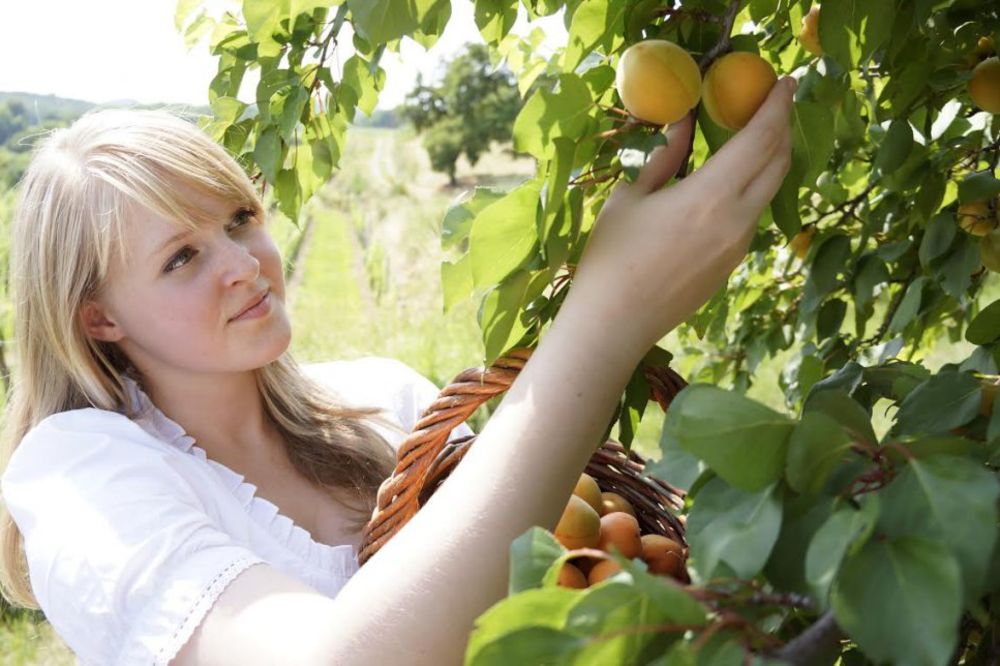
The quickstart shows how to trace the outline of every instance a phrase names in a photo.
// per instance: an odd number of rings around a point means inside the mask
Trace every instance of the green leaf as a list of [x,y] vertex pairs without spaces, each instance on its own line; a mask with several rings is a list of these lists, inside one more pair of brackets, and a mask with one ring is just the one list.
[[295,141],[295,132],[304,108],[309,99],[309,93],[307,89],[299,84],[279,91],[271,98],[269,107],[272,118],[277,119],[280,136],[287,142],[291,143]]
[[821,301],[823,297],[835,287],[839,273],[845,270],[850,256],[850,241],[846,235],[836,234],[826,239],[817,250],[810,269],[803,296],[803,309],[809,312],[814,311]]
[[536,90],[521,109],[514,124],[513,133],[514,149],[519,152],[526,152],[541,160],[550,159],[554,148],[553,140],[559,136],[571,137],[577,140],[588,123],[593,101],[588,87],[580,77],[572,74],[562,74],[559,78],[559,92],[552,92],[544,88]]
[[703,460],[724,479],[732,485],[748,491],[756,491],[768,486],[780,477],[784,469],[788,439],[794,425],[788,418],[763,405],[734,392],[726,391],[706,384],[692,384],[680,392],[670,406],[663,427],[689,452]]
[[346,0],[353,19],[352,24],[359,33],[372,44],[383,44],[400,38],[416,31],[420,26],[425,14],[435,6],[430,0]]
[[995,475],[983,466],[967,458],[950,455],[934,455],[930,457],[910,459],[904,471],[884,490],[879,530],[891,538],[906,536],[925,536],[950,549],[959,562],[965,590],[965,603],[970,604],[986,591],[982,588],[997,539],[997,501],[1000,497],[1000,485]]
[[544,656],[556,656],[577,649],[582,639],[560,631],[565,624],[570,611],[579,598],[579,592],[564,588],[531,589],[509,597],[494,605],[477,618],[466,648],[464,664],[468,665],[511,663],[498,661],[496,652],[505,653],[509,650],[518,650],[521,642],[526,642],[525,650],[540,650],[532,657],[535,661]]
[[961,372],[944,372],[933,376],[913,390],[902,403],[896,415],[898,433],[922,433],[931,434],[945,432],[965,424],[977,416],[981,400],[981,383],[970,374]]
[[945,255],[952,244],[957,234],[957,227],[953,215],[946,213],[940,213],[932,218],[926,228],[919,250],[919,259],[922,266],[926,269],[930,267],[935,260]]
[[696,479],[707,469],[706,465],[695,456],[682,449],[679,441],[664,427],[661,431],[660,445],[661,459],[654,461],[647,461],[643,471],[643,476],[651,476],[664,481],[678,488],[686,490],[691,488]]
[[965,339],[972,344],[981,345],[991,344],[1000,338],[1000,300],[996,300],[988,305],[979,312],[971,322],[966,330]]
[[890,334],[900,333],[918,314],[921,306],[923,289],[930,279],[925,276],[920,276],[910,283],[902,299],[889,324],[888,330]]
[[912,129],[906,119],[897,119],[891,123],[879,149],[875,162],[875,167],[883,173],[890,173],[896,170],[905,162],[913,147],[914,142]]
[[836,422],[856,439],[875,444],[878,440],[871,423],[870,417],[863,407],[844,390],[836,385],[823,386],[820,382],[808,397],[803,407],[804,412],[821,412]]
[[945,546],[925,538],[909,537],[900,540],[870,540],[859,553],[846,559],[834,585],[831,600],[837,622],[859,645],[867,657],[875,661],[918,666],[941,666],[948,663],[957,641],[958,622],[961,615],[961,583],[958,563]]
[[801,495],[788,497],[784,503],[782,523],[779,534],[763,572],[769,583],[779,589],[805,595],[811,595],[812,591],[807,583],[805,569],[806,554],[811,540],[832,513],[834,504],[833,498]]
[[988,200],[1000,193],[1000,180],[994,177],[992,173],[984,171],[971,174],[967,176],[959,183],[958,194],[960,203],[967,203]]
[[497,44],[509,33],[517,18],[518,0],[476,0],[475,5],[475,21],[484,40],[490,44]]
[[782,519],[782,504],[778,494],[778,485],[772,485],[756,493],[748,493],[728,485],[720,478],[711,479],[699,492],[687,520],[687,537],[691,552],[691,563],[702,579],[732,575],[748,579],[754,577],[765,565],[780,531]]
[[625,392],[623,406],[619,420],[619,441],[626,450],[630,450],[633,441],[640,421],[650,398],[650,389],[649,384],[645,378],[641,363],[631,377]]
[[567,551],[550,532],[539,527],[531,527],[512,542],[510,548],[510,575],[508,583],[508,594],[512,595],[525,590],[541,587],[545,575],[552,565],[564,555]]
[[485,357],[484,364],[488,366],[493,364],[503,353],[509,349],[528,331],[521,319],[521,306],[524,302],[530,280],[530,272],[523,270],[519,270],[509,276],[499,285],[491,290],[484,298],[479,314],[479,323],[483,334]]
[[268,182],[273,183],[277,182],[277,175],[284,160],[284,150],[276,127],[268,126],[260,130],[254,148],[254,160],[261,170]]
[[979,246],[972,235],[960,234],[955,245],[942,264],[935,272],[935,277],[946,292],[961,301],[972,283],[972,275],[981,267],[981,258]]
[[805,577],[815,597],[823,607],[827,607],[830,589],[840,568],[841,563],[848,552],[855,553],[866,543],[871,535],[879,516],[879,503],[877,495],[872,494],[864,499],[859,511],[848,505],[843,505],[834,511],[814,535],[809,544],[805,560]]
[[830,106],[810,101],[799,101],[793,105],[793,162],[791,170],[801,173],[803,183],[814,183],[819,175],[826,169],[829,160],[833,153],[835,140],[833,115]]
[[867,3],[860,0],[824,0],[819,23],[819,38],[822,45],[824,54],[834,59],[844,70],[852,70],[860,57],[859,29],[864,19],[864,7]]
[[444,249],[455,246],[468,237],[475,218],[484,208],[500,200],[505,196],[504,192],[483,187],[477,187],[467,192],[447,209],[442,224],[441,239],[441,247]]
[[341,84],[338,88],[337,98],[339,103],[351,111],[346,114],[349,118],[353,118],[353,109],[356,107],[370,117],[377,103],[379,93],[384,87],[386,74],[382,68],[369,62],[357,55],[352,55],[344,64]]
[[445,261],[441,265],[441,276],[443,292],[443,312],[448,313],[454,305],[470,296],[473,291],[473,284],[471,270],[471,258],[466,254],[454,263]]
[[573,14],[568,33],[566,49],[563,56],[562,69],[567,72],[573,72],[584,58],[588,54],[609,35],[620,35],[624,28],[623,19],[627,3],[611,0],[584,0]]
[[537,253],[538,239],[537,223],[541,185],[536,181],[528,181],[497,201],[483,208],[475,218],[470,233],[470,251],[473,279],[476,287],[485,287],[498,283],[528,262]]
[[820,411],[805,412],[800,423],[796,425],[790,437],[786,470],[786,477],[790,486],[800,493],[818,494],[832,471],[850,452],[852,439],[836,421]]

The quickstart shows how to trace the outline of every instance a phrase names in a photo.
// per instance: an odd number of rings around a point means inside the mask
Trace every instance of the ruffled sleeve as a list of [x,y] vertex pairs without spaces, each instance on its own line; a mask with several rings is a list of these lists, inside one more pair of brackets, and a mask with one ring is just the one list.
[[49,416],[30,431],[16,449],[0,481],[0,489],[8,509],[23,536],[31,586],[41,608],[51,625],[77,656],[81,664],[167,664],[188,638],[227,584],[246,568],[265,561],[217,527],[208,510],[211,486],[199,483],[181,453],[163,445],[124,415],[99,409],[80,409]]
[[[385,409],[389,418],[393,419],[400,429],[399,433],[380,429],[380,432],[397,449],[429,406],[439,395],[440,387],[408,365],[398,360],[385,357],[369,356],[353,360],[341,360],[303,365],[305,373],[342,397],[345,401],[354,406],[373,406]],[[473,431],[465,422],[453,429],[448,441],[458,438],[473,435]]]

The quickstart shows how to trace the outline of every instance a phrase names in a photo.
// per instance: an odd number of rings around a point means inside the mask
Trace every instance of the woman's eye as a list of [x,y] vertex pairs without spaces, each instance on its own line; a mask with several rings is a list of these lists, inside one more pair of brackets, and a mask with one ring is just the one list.
[[[170,272],[187,263],[187,261],[178,262],[179,260],[189,256],[192,256],[196,253],[191,248],[185,247],[176,254],[164,268],[164,272]],[[255,216],[254,210],[250,209],[244,209],[237,212],[233,217],[234,223],[228,228],[231,229],[241,227],[252,222]]]
[[[254,211],[249,209],[245,209],[238,212],[234,217],[234,221],[236,221],[233,226],[242,226],[245,224],[250,222],[254,217]],[[239,223],[240,220],[243,223]]]
[[189,247],[185,247],[175,255],[165,267],[164,272],[169,272],[183,265],[186,261],[179,264],[177,263],[179,259],[186,257],[190,253],[193,257],[193,252]]

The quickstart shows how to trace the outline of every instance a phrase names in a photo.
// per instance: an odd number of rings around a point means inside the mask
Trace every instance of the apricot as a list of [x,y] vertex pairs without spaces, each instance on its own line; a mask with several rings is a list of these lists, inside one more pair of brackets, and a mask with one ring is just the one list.
[[995,45],[992,36],[983,36],[978,39],[977,44],[974,50],[974,54],[982,58],[988,57],[995,54]]
[[715,61],[706,73],[703,89],[703,103],[708,114],[716,124],[734,131],[744,127],[764,101],[777,80],[777,76],[772,66],[765,60],[756,54],[748,52],[731,52]]
[[630,503],[624,497],[617,493],[613,492],[601,492],[602,502],[602,511],[600,512],[602,516],[614,512],[620,511],[636,517],[635,511]]
[[615,561],[611,559],[606,559],[595,564],[591,569],[587,577],[587,581],[591,586],[600,582],[622,570],[622,567]]
[[578,589],[585,589],[588,585],[587,578],[581,570],[567,561],[560,570],[557,585],[564,587]]
[[636,43],[626,49],[619,61],[616,73],[616,87],[626,109],[635,117],[652,123],[664,125],[681,120],[698,102],[701,95],[701,77],[698,65],[686,50],[674,43],[666,40],[651,39]]
[[958,223],[961,228],[972,235],[983,236],[997,227],[997,217],[990,209],[988,202],[984,201],[976,201],[959,205],[957,216]]
[[974,104],[982,110],[994,114],[1000,113],[1000,59],[994,56],[981,61],[973,70],[972,75],[967,85],[969,94]]
[[584,472],[580,477],[572,493],[584,500],[600,515],[603,507],[600,488],[594,478]]
[[994,231],[990,232],[982,237],[980,241],[980,257],[983,264],[989,271],[1000,273],[1000,231]]
[[637,557],[641,551],[640,528],[639,524],[635,517],[623,512],[613,512],[600,517],[600,540],[598,544],[598,548],[610,553],[612,546],[616,547],[619,553],[628,558]]
[[819,29],[820,9],[820,5],[814,5],[803,18],[802,25],[798,38],[803,47],[809,52],[818,57],[822,57],[823,53],[819,38]]
[[596,548],[600,540],[600,516],[588,503],[576,495],[572,495],[554,531],[555,538],[567,549],[583,548],[587,547]]
[[641,535],[641,558],[648,566],[650,572],[663,575],[677,576],[682,570],[684,565],[683,556],[683,545],[664,536],[653,534]]
[[817,231],[815,225],[808,225],[800,230],[789,242],[789,246],[793,253],[800,259],[805,259],[808,253],[813,237]]

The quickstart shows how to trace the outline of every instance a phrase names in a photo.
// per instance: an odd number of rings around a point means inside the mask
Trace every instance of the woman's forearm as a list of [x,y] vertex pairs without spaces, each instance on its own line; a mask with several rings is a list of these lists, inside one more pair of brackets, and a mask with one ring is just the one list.
[[333,664],[394,663],[439,665],[460,663],[474,619],[507,593],[510,542],[534,524],[553,529],[583,469],[598,446],[629,377],[646,350],[617,341],[608,331],[627,326],[627,321],[595,321],[567,303],[461,463],[417,515],[354,576],[336,597],[344,616],[335,629]]

